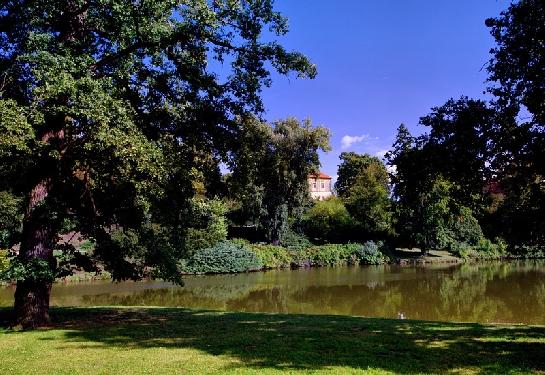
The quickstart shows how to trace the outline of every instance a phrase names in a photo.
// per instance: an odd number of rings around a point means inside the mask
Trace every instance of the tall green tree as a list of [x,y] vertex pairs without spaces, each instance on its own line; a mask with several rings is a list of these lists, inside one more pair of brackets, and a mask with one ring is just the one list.
[[301,122],[293,118],[277,121],[271,125],[261,122],[255,118],[246,118],[243,123],[243,130],[238,151],[234,153],[231,162],[232,173],[231,182],[233,195],[241,204],[242,217],[259,226],[267,233],[268,240],[274,243],[279,243],[288,229],[288,219],[292,218],[296,221],[301,219],[309,198],[308,174],[316,172],[319,166],[318,150],[329,151],[329,129],[322,127],[313,127],[309,119]]
[[368,154],[358,154],[354,152],[342,152],[339,157],[341,162],[338,167],[338,177],[335,183],[335,190],[340,197],[344,197],[347,196],[350,189],[355,182],[360,173],[374,163],[381,164],[381,160]]
[[460,188],[451,191],[458,203],[471,208],[475,213],[480,214],[486,204],[485,195],[483,191],[494,173],[491,167],[493,159],[493,131],[496,121],[496,112],[483,101],[462,97],[456,100],[451,98],[441,106],[433,108],[430,113],[420,119],[420,124],[427,127],[430,131],[417,139],[418,146],[426,160],[425,164],[421,166],[430,175],[436,176],[440,174],[447,180],[454,181]]
[[341,163],[338,169],[338,177],[335,187],[339,195],[344,201],[349,212],[359,223],[360,229],[364,232],[363,236],[383,236],[390,233],[392,226],[392,207],[391,203],[388,173],[385,164],[378,158],[365,154],[361,155],[353,152],[344,152],[340,154]]
[[[157,251],[169,246],[136,247],[120,245],[132,243],[133,237],[111,238],[115,228],[138,234],[145,223],[153,221],[153,203],[171,194],[178,183],[186,187],[184,169],[169,170],[175,160],[190,161],[193,153],[203,151],[224,157],[233,146],[240,128],[234,120],[236,115],[261,111],[260,89],[271,81],[269,66],[284,75],[294,71],[299,77],[315,77],[315,67],[300,53],[287,51],[271,37],[287,33],[287,22],[273,7],[273,0],[231,1],[182,0],[129,2],[121,0],[88,1],[82,0],[29,2],[25,0],[0,2],[0,130],[3,135],[0,144],[0,179],[15,195],[27,199],[18,262],[19,275],[15,298],[17,322],[28,328],[47,323],[51,284],[55,271],[53,249],[63,218],[70,217],[84,234],[95,238],[98,244],[95,255],[113,272],[114,278],[139,278],[148,263],[178,279],[172,267],[171,253]],[[178,202],[189,199],[193,192],[182,189]],[[267,29],[267,41],[262,37]]]
[[513,3],[497,17],[486,20],[486,24],[495,40],[496,45],[491,51],[492,56],[487,67],[489,74],[489,90],[495,97],[495,107],[502,117],[498,124],[495,139],[497,151],[496,163],[498,172],[499,185],[505,198],[498,211],[498,225],[505,229],[504,234],[513,245],[527,244],[533,246],[545,246],[545,73],[545,2],[538,0],[522,0]]
[[[388,162],[392,169],[391,178],[395,203],[397,231],[401,243],[419,246],[424,253],[433,248],[437,249],[444,248],[457,241],[471,243],[476,242],[473,233],[481,233],[481,229],[474,216],[482,217],[485,210],[485,188],[490,180],[491,172],[489,168],[491,158],[489,134],[494,122],[494,112],[483,102],[462,97],[458,100],[449,100],[443,106],[434,108],[430,114],[421,118],[420,123],[430,128],[430,132],[414,138],[404,125],[400,125],[392,151],[387,154]],[[464,226],[459,223],[469,223]]]

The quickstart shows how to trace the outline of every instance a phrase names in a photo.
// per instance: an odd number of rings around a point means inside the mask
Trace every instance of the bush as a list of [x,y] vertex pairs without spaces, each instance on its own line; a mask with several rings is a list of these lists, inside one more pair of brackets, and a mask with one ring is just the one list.
[[305,250],[313,246],[312,242],[308,238],[304,236],[299,234],[292,230],[288,230],[284,236],[282,240],[282,245],[290,250],[294,250],[298,251]]
[[223,241],[214,246],[196,251],[186,264],[182,268],[184,272],[201,274],[204,273],[227,273],[244,272],[258,270],[262,268],[262,264],[258,257],[247,246],[234,243],[230,241]]
[[10,263],[10,258],[7,250],[0,250],[0,275],[1,275],[6,271],[8,270]]
[[315,246],[308,249],[307,252],[311,266],[334,266],[352,264],[356,264],[357,262],[356,252],[362,246],[358,244],[329,244],[327,245]]
[[480,239],[475,247],[475,251],[478,258],[485,259],[495,259],[503,257],[506,255],[507,246],[504,241],[498,240],[495,242],[490,241],[490,240],[483,237]]
[[334,197],[330,199],[316,202],[303,217],[302,223],[305,233],[314,240],[319,243],[338,243],[346,240],[352,234],[355,220],[351,217],[341,199]]
[[251,245],[251,249],[256,255],[262,264],[264,268],[287,268],[291,266],[292,261],[292,257],[286,248],[280,246],[268,245],[259,245],[255,244]]
[[360,264],[373,265],[377,265],[382,264],[386,261],[385,256],[382,251],[383,251],[385,247],[384,243],[380,241],[376,243],[372,241],[367,241],[356,250],[356,255],[358,260]]
[[454,255],[458,256],[463,259],[466,259],[470,257],[474,254],[474,250],[472,246],[464,242],[460,242],[462,243],[455,243],[451,244],[451,246],[450,250]]
[[494,242],[488,239],[482,237],[473,246],[465,242],[457,243],[452,247],[452,251],[457,255],[464,259],[470,258],[479,259],[496,259],[504,257],[507,255],[507,245],[502,239],[498,239]]
[[541,246],[531,245],[518,245],[511,248],[509,255],[515,258],[529,259],[540,258],[545,258],[545,247]]

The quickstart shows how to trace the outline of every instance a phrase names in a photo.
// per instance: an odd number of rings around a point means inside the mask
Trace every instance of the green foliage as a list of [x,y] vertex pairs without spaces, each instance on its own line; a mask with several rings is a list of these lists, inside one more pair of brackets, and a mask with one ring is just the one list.
[[453,247],[453,252],[462,258],[467,259],[467,258],[484,260],[499,259],[508,256],[507,245],[502,239],[498,239],[494,242],[483,237],[478,240],[473,246],[465,242],[456,243]]
[[385,246],[383,242],[367,241],[358,248],[355,253],[360,264],[375,265],[383,264],[387,260],[383,252]]
[[289,251],[285,247],[270,245],[254,244],[250,246],[252,252],[256,254],[257,258],[259,259],[264,268],[274,269],[277,268],[289,268],[292,263],[292,258]]
[[436,242],[436,249],[448,249],[450,250],[457,249],[462,243],[470,246],[475,246],[484,238],[482,230],[477,220],[470,209],[466,207],[457,207],[455,206],[451,208],[452,212],[448,216],[447,220],[444,225],[438,228]]
[[373,163],[367,168],[361,171],[357,177],[355,183],[351,186],[345,199],[347,209],[350,213],[360,224],[364,233],[370,236],[382,236],[391,234],[392,230],[392,213],[387,172],[385,166],[381,163]]
[[48,261],[44,259],[34,258],[24,261],[17,257],[10,260],[9,265],[4,271],[0,273],[0,280],[11,281],[53,282],[56,276],[56,274],[51,265]]
[[[114,0],[103,2],[66,2],[44,1],[28,4],[17,1],[0,3],[0,191],[10,191],[16,198],[33,196],[24,231],[28,236],[20,248],[22,256],[35,254],[30,249],[43,249],[37,258],[50,258],[56,238],[67,218],[73,219],[74,230],[96,239],[96,248],[91,254],[111,271],[115,279],[134,278],[171,272],[173,279],[178,279],[175,258],[181,256],[186,225],[183,216],[195,194],[212,196],[218,192],[211,187],[218,179],[220,162],[237,148],[242,129],[236,118],[247,113],[261,114],[264,110],[260,95],[262,88],[271,84],[271,72],[314,78],[317,68],[301,53],[287,50],[276,40],[288,32],[286,19],[275,11],[272,0],[253,2],[160,1],[132,2]],[[188,248],[200,248],[225,238],[225,222],[219,219],[202,226],[196,224],[188,234]],[[2,247],[13,240],[1,233]],[[12,221],[14,229],[20,221]]]
[[356,244],[329,244],[325,245],[315,246],[307,249],[306,253],[308,257],[310,265],[315,266],[336,266],[352,264],[356,264],[357,260],[355,254],[362,245]]
[[485,238],[481,238],[477,243],[475,247],[475,250],[478,256],[478,257],[489,258],[487,259],[495,258],[499,258],[503,257],[507,255],[507,246],[505,242],[501,240],[497,240],[495,243],[490,240]]
[[460,207],[457,216],[451,217],[451,221],[449,224],[451,230],[450,230],[455,241],[460,242],[464,242],[470,244],[475,244],[483,238],[483,233],[478,221],[473,215],[472,211],[467,207]]
[[450,251],[457,256],[463,259],[467,259],[471,257],[474,253],[474,250],[472,246],[466,243],[462,242],[460,243],[452,243],[451,246]]
[[238,224],[256,223],[266,232],[269,242],[280,244],[288,230],[290,217],[296,220],[301,218],[304,208],[309,202],[308,174],[315,171],[319,165],[318,150],[329,151],[329,130],[323,127],[313,127],[309,119],[301,122],[294,118],[290,118],[269,124],[261,123],[257,118],[251,117],[242,119],[242,131],[239,148],[231,158],[232,175],[230,179],[230,191],[234,199],[240,202],[240,217],[246,219]]
[[0,191],[0,248],[8,248],[15,244],[20,235],[23,215],[22,203],[22,199],[21,199],[6,191]]
[[[183,285],[177,262],[182,256],[171,242],[171,233],[167,230],[158,225],[146,225],[135,229],[116,229],[106,235],[96,238],[97,245],[93,254],[105,267],[112,274],[112,278],[117,281],[126,279],[137,280],[147,277],[156,277]],[[148,267],[151,263],[155,267]]]
[[214,246],[196,251],[193,255],[182,268],[184,272],[201,274],[208,273],[228,273],[253,271],[261,269],[263,265],[255,253],[251,251],[249,247],[228,241],[223,241]]
[[392,233],[392,206],[390,198],[388,173],[384,164],[379,158],[366,154],[360,155],[353,152],[343,152],[340,156],[341,161],[338,172],[339,176],[335,186],[339,195],[343,200],[350,215],[358,222],[359,230],[366,236],[384,236]]
[[382,163],[380,159],[367,154],[358,154],[354,152],[342,152],[339,157],[341,162],[338,168],[338,178],[335,184],[335,189],[340,197],[345,197],[349,196],[349,189],[355,184],[357,179],[361,172],[369,168],[373,164],[381,165]]
[[189,256],[200,249],[211,247],[222,241],[226,240],[227,236],[227,224],[225,216],[227,209],[225,204],[220,199],[214,199],[208,200],[200,198],[195,198],[190,201],[191,203],[190,209],[188,214],[190,219],[186,223],[190,226],[186,231],[184,242],[185,253]]
[[541,258],[541,259],[545,258],[545,248],[540,246],[535,246],[521,245],[519,246],[515,246],[509,250],[509,256],[516,258]]
[[80,245],[79,249],[80,251],[85,253],[92,252],[94,249],[96,244],[93,241],[87,240]]
[[494,105],[499,116],[492,139],[496,152],[494,167],[497,172],[496,182],[502,201],[490,225],[492,234],[502,236],[518,256],[528,250],[528,255],[533,254],[533,249],[545,248],[545,163],[545,134],[544,130],[545,120],[545,56],[543,45],[543,36],[545,32],[545,4],[539,0],[511,1],[511,5],[497,17],[485,21],[497,45],[491,50],[491,58],[487,66],[489,86],[487,90],[495,96]]
[[[479,223],[474,222],[474,217],[484,218],[486,213],[486,198],[485,185],[492,175],[491,162],[494,157],[491,139],[493,125],[496,120],[494,110],[483,101],[462,97],[458,100],[450,99],[443,106],[432,108],[431,113],[420,119],[420,124],[429,127],[430,131],[418,137],[413,137],[405,126],[401,125],[391,152],[387,154],[388,162],[394,172],[391,176],[396,210],[397,231],[404,242],[424,248],[443,248],[448,245],[450,237],[469,236],[477,237],[468,233],[460,234],[467,230],[478,230]],[[466,208],[470,211],[470,215],[460,211]],[[467,218],[457,221],[457,217]],[[466,219],[471,221],[466,225]]]
[[[0,275],[1,275],[3,275],[9,268],[11,261],[11,259],[7,250],[1,250],[0,248]],[[3,278],[0,276],[0,282]]]
[[229,241],[237,245],[243,246],[247,246],[251,244],[252,243],[248,240],[244,238],[231,238]]
[[545,77],[542,72],[545,65],[545,55],[543,51],[543,36],[545,32],[545,4],[539,0],[526,0],[511,3],[507,10],[503,11],[499,17],[487,19],[485,24],[490,28],[490,32],[497,45],[491,51],[492,56],[487,67],[489,74],[488,82],[495,83],[488,89],[497,99],[499,107],[503,109],[510,108],[521,110],[523,106],[531,115],[530,121],[536,124],[545,124],[545,105],[543,101],[545,86]]
[[307,237],[296,232],[290,228],[283,237],[282,242],[282,246],[283,246],[291,250],[299,251],[300,250],[305,250],[314,245]]
[[305,234],[317,243],[340,243],[349,239],[355,229],[354,219],[350,215],[343,202],[340,198],[333,197],[329,199],[315,202],[311,208],[305,214],[302,220],[302,224]]

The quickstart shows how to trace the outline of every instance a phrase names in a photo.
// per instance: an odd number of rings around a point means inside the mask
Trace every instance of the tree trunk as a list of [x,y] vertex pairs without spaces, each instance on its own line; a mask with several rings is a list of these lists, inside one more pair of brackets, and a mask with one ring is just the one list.
[[16,325],[19,325],[26,329],[30,328],[34,328],[47,325],[50,321],[49,314],[49,300],[52,283],[40,281],[18,281],[15,295],[15,305],[14,307],[16,319]]
[[[22,239],[18,258],[24,265],[37,259],[46,261],[52,272],[56,267],[56,262],[53,256],[53,247],[57,238],[54,223],[55,218],[51,216],[52,208],[47,199],[51,192],[58,160],[52,159],[45,159],[40,169],[42,176],[30,192],[28,204],[23,221]],[[18,281],[14,301],[14,305],[16,324],[26,328],[33,328],[45,325],[49,322],[49,300],[52,283],[50,279],[29,278]],[[66,150],[64,125],[70,118],[59,119],[59,127],[45,132],[41,137],[41,141],[57,151],[62,156]]]
[[[43,179],[32,189],[27,209],[23,223],[23,230],[19,258],[24,263],[36,259],[44,259],[54,271],[55,264],[53,253],[54,235],[47,214],[49,210],[45,206],[47,197],[50,191],[50,185],[49,180]],[[49,299],[52,284],[50,280],[31,279],[18,281],[15,296],[14,306],[16,323],[24,328],[33,328],[45,325],[49,322]]]

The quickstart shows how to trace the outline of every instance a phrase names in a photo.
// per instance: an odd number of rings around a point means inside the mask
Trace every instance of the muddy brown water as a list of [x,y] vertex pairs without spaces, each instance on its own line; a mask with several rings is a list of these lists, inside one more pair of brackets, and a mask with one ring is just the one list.
[[[514,262],[490,262],[478,264],[415,266],[405,267],[391,265],[367,267],[348,267],[281,270],[243,274],[187,277],[185,288],[159,281],[131,282],[114,283],[103,281],[54,285],[51,300],[52,306],[167,306],[234,311],[282,313],[328,314],[449,321],[545,324],[545,261],[518,261]],[[0,288],[0,306],[12,305],[14,287]]]

